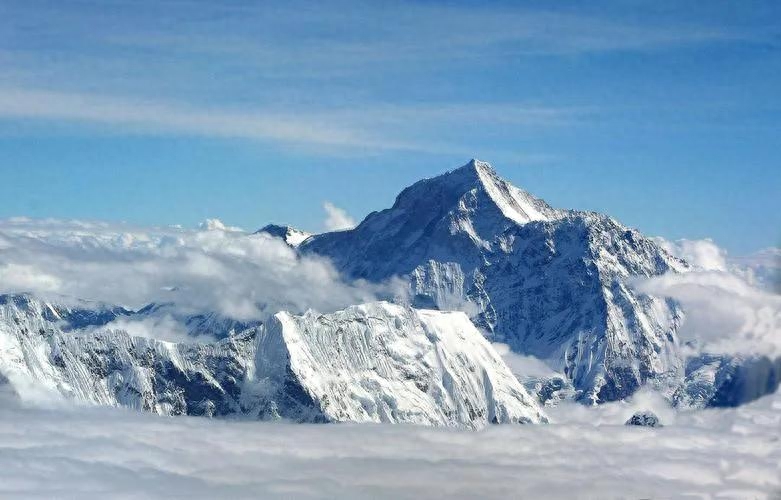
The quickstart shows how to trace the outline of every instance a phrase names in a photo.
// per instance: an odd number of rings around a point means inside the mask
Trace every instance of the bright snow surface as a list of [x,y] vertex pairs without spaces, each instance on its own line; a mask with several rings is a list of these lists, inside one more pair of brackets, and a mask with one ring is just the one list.
[[[257,378],[289,390],[290,371],[298,385],[314,400],[327,421],[406,423],[441,426],[480,428],[490,423],[538,423],[545,420],[537,402],[518,381],[498,354],[462,312],[423,311],[383,302],[354,306],[325,316],[312,312],[299,316],[283,312],[275,315],[259,338],[256,359]],[[273,396],[276,401],[284,401],[283,397]]]
[[0,404],[0,497],[138,498],[161,497],[214,498],[732,498],[777,498],[781,491],[781,395],[776,394],[737,409],[697,411],[677,414],[658,412],[666,427],[655,429],[623,426],[626,415],[644,407],[643,402],[609,404],[595,409],[578,406],[559,416],[564,423],[530,426],[492,426],[481,432],[411,426],[340,424],[325,425],[243,422],[187,417],[167,418],[108,408],[41,410]]

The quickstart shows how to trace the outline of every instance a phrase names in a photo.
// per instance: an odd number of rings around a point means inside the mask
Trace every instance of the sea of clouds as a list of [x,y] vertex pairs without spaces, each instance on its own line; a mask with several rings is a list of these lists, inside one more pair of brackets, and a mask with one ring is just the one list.
[[633,411],[655,404],[652,397],[640,397],[633,401],[594,408],[564,406],[551,413],[555,424],[531,426],[494,426],[479,432],[407,426],[338,424],[314,425],[230,421],[188,417],[161,417],[118,409],[94,408],[47,410],[0,403],[0,497],[49,498],[569,498],[775,498],[781,493],[781,397],[777,394],[736,409],[673,413],[662,418],[667,426],[655,429],[623,426],[623,422]]

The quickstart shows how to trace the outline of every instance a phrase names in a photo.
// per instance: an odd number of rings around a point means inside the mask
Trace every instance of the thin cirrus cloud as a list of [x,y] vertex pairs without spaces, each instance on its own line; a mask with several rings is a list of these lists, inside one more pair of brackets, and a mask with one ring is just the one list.
[[553,108],[520,104],[428,105],[417,106],[377,105],[359,112],[353,110],[317,111],[302,112],[294,111],[233,111],[218,107],[214,109],[138,99],[53,91],[0,88],[0,118],[79,123],[111,126],[117,130],[148,134],[173,134],[287,143],[294,145],[416,151],[458,151],[459,147],[433,141],[422,141],[398,134],[399,125],[403,123],[430,123],[470,120],[475,123],[499,122],[531,127],[547,127],[571,124],[590,111],[584,108]]
[[[494,56],[517,54],[570,54],[651,49],[755,38],[763,32],[707,23],[707,16],[693,8],[674,22],[662,12],[643,7],[597,11],[581,8],[548,9],[500,5],[462,6],[425,4],[409,2],[398,8],[382,8],[367,3],[345,2],[327,5],[309,2],[289,2],[284,4],[179,2],[174,10],[153,2],[140,10],[136,4],[115,3],[108,8],[99,4],[81,10],[78,16],[56,4],[41,9],[22,4],[14,8],[18,17],[32,20],[27,26],[41,27],[48,36],[67,38],[73,43],[87,42],[111,48],[140,48],[146,57],[167,53],[188,54],[215,54],[225,57],[242,57],[247,65],[261,66],[277,75],[276,68],[302,75],[312,68],[325,69],[329,76],[363,66],[415,60],[455,62],[485,58],[487,47],[500,47]],[[637,22],[638,12],[643,12],[642,22]],[[205,18],[218,22],[204,23]]]
[[199,109],[154,102],[49,91],[32,91],[17,89],[1,89],[0,94],[0,117],[80,122],[110,125],[148,132],[163,132],[206,136],[264,140],[274,140],[342,146],[369,145],[380,146],[356,131],[312,120],[295,119],[289,116],[279,116],[245,113],[233,113],[217,110]]
[[[5,68],[0,80],[0,118],[57,121],[104,125],[120,131],[246,139],[329,149],[405,150],[470,156],[476,144],[469,144],[475,133],[487,129],[516,139],[520,127],[574,126],[596,111],[592,107],[531,105],[508,96],[498,102],[477,102],[485,93],[446,96],[416,93],[431,86],[431,78],[457,84],[464,72],[477,75],[492,64],[502,68],[519,57],[545,55],[553,57],[616,51],[640,51],[749,39],[758,33],[700,21],[701,16],[691,15],[688,21],[672,23],[662,15],[649,13],[640,24],[625,14],[598,15],[585,9],[521,9],[510,6],[462,7],[411,3],[392,9],[344,1],[339,8],[315,3],[271,4],[225,4],[179,1],[174,9],[153,2],[140,9],[135,3],[88,4],[77,12],[54,3],[45,8],[24,2],[9,3],[11,44],[0,43],[0,60]],[[383,82],[399,82],[397,92],[382,91]]]

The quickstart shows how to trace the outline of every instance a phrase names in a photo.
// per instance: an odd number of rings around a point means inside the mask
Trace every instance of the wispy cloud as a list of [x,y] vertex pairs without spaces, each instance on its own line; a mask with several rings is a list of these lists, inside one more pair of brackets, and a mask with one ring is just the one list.
[[339,231],[353,228],[356,224],[355,220],[344,210],[334,205],[333,203],[327,201],[322,205],[326,213],[326,219],[324,223],[324,226],[327,231]]
[[[596,108],[570,98],[533,102],[522,101],[522,84],[517,93],[478,81],[490,79],[493,72],[515,67],[521,79],[535,76],[516,67],[520,61],[569,61],[584,55],[617,52],[645,52],[769,38],[765,30],[712,21],[693,10],[678,18],[647,6],[599,11],[585,7],[529,8],[490,5],[454,6],[408,2],[392,8],[379,4],[346,1],[328,5],[311,2],[269,3],[179,1],[163,3],[147,2],[82,2],[77,10],[57,3],[8,2],[6,17],[12,20],[0,40],[0,118],[50,120],[108,125],[111,130],[243,139],[350,153],[349,149],[367,152],[398,150],[472,156],[489,140],[514,145],[541,129],[587,124]],[[491,155],[506,156],[510,153],[495,146]],[[520,154],[545,155],[550,151],[524,151]]]
[[317,121],[263,113],[229,112],[222,110],[201,109],[147,101],[110,98],[92,95],[42,91],[31,91],[16,89],[0,89],[0,116],[18,118],[73,121],[113,125],[141,131],[166,132],[222,137],[350,146],[360,145],[382,147],[357,131]]
[[[378,104],[361,109],[310,110],[236,111],[222,107],[212,109],[166,102],[88,94],[14,88],[0,88],[0,118],[71,122],[105,125],[129,132],[152,134],[177,134],[268,141],[314,146],[422,151],[442,150],[457,151],[460,146],[433,141],[422,141],[414,137],[414,131],[425,124],[468,120],[475,124],[495,123],[511,123],[521,127],[548,127],[569,125],[590,110],[573,108],[553,108],[515,104],[456,104],[408,106]],[[410,124],[404,131],[398,128],[404,123]]]

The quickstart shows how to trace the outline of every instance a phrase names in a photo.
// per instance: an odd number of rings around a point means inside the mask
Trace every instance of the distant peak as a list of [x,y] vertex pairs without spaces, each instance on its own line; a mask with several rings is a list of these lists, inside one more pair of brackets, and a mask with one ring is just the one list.
[[404,190],[397,198],[394,207],[415,207],[432,197],[433,192],[440,193],[435,196],[439,201],[440,206],[460,206],[463,196],[469,193],[481,193],[486,203],[482,205],[482,211],[492,206],[506,218],[518,224],[523,224],[531,221],[548,220],[559,216],[559,212],[540,199],[514,186],[500,177],[489,163],[473,158],[466,164],[435,177],[422,180]]
[[312,234],[294,228],[287,225],[269,224],[254,233],[256,234],[267,234],[273,237],[283,239],[289,246],[296,247]]

